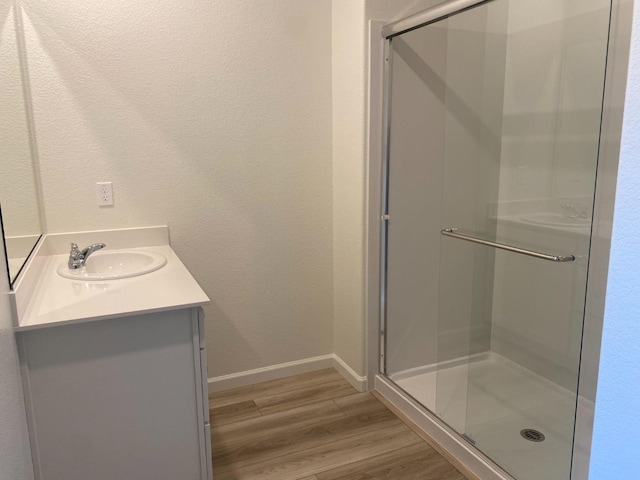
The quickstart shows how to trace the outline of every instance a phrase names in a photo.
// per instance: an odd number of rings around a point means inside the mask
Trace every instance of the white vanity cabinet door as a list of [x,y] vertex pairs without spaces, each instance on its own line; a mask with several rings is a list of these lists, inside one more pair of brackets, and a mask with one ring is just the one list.
[[206,452],[207,444],[201,384],[200,335],[197,318],[202,313],[197,309],[180,310],[97,321],[21,332],[19,339],[32,447],[38,480],[205,480],[210,478],[210,452]]

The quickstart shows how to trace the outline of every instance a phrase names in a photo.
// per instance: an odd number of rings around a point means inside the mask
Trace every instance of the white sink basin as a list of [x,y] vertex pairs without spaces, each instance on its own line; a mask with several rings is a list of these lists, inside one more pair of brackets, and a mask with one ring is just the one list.
[[113,251],[103,251],[92,254],[87,261],[85,267],[75,270],[70,270],[65,262],[57,267],[57,273],[64,278],[85,281],[110,280],[134,277],[147,274],[162,268],[167,263],[167,259],[161,254],[155,252],[134,250],[129,251],[121,250],[115,250]]
[[542,212],[538,213],[522,214],[519,219],[527,223],[538,225],[545,225],[561,227],[572,227],[577,228],[582,227],[586,227],[590,225],[590,219],[586,218],[575,218],[564,216],[562,214],[546,212]]

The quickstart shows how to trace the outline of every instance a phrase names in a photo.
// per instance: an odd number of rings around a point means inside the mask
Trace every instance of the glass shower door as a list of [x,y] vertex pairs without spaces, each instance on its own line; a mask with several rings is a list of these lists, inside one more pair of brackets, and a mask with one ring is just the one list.
[[592,212],[597,162],[610,6],[609,0],[536,2],[497,0],[439,22],[446,31],[445,119],[443,156],[438,314],[438,355],[436,381],[436,414],[518,479],[570,479],[577,404],[588,405],[589,400],[577,397]]
[[571,479],[572,456],[582,452],[574,447],[576,408],[588,408],[593,399],[578,396],[578,382],[604,78],[611,0],[494,0],[390,39],[389,123],[390,127],[386,198],[388,214],[384,287],[384,373],[406,392],[518,479]]
[[391,118],[388,184],[387,191],[389,220],[386,243],[384,358],[384,373],[411,396],[431,411],[435,411],[436,397],[436,378],[438,358],[438,295],[440,254],[438,250],[440,214],[444,144],[444,79],[446,75],[446,27],[418,29],[394,39],[389,59],[392,64],[390,88]]
[[502,143],[502,118],[504,79],[503,63],[505,58],[508,20],[508,1],[501,0],[467,11],[425,28],[443,28],[446,33],[444,92],[442,192],[440,206],[440,221],[437,228],[439,252],[438,365],[436,379],[436,413],[459,433],[466,433],[470,365],[489,351],[491,346],[492,283],[495,254],[493,249],[466,242],[457,242],[442,235],[441,230],[450,229],[489,240],[496,239],[496,227],[489,210],[499,200],[500,158]]

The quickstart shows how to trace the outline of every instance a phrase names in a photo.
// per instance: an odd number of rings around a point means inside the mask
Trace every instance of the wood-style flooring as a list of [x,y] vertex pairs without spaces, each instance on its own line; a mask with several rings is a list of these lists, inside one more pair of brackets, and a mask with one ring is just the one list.
[[213,474],[215,480],[271,479],[276,480],[351,480],[362,479],[435,480],[462,480],[466,478],[371,394],[358,392],[332,368],[212,394],[210,398]]

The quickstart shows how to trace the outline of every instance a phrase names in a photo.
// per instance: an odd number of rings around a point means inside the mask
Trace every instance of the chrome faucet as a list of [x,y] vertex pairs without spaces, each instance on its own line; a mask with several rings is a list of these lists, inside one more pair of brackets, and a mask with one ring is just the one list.
[[77,243],[71,243],[71,248],[69,256],[68,265],[69,269],[75,270],[84,267],[87,260],[90,255],[96,251],[106,247],[106,244],[102,243],[97,243],[89,246],[82,250],[79,249]]

